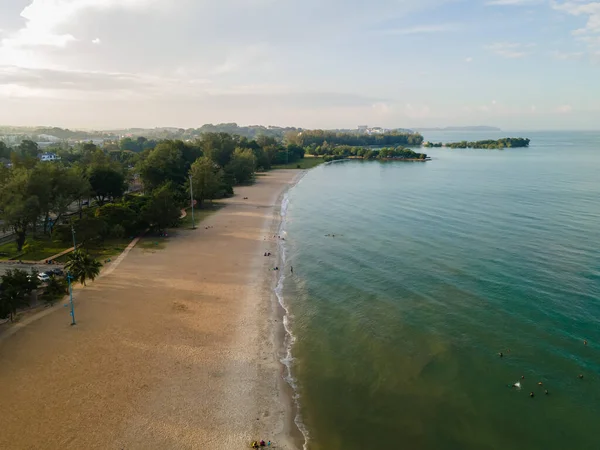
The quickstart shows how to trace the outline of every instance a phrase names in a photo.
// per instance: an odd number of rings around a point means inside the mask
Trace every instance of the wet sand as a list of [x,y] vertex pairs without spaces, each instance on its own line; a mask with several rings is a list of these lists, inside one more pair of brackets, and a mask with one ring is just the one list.
[[244,449],[255,439],[273,440],[280,449],[295,449],[286,437],[290,430],[289,403],[282,389],[277,332],[281,326],[271,290],[277,274],[268,268],[278,264],[276,257],[263,257],[264,251],[277,252],[277,244],[270,238],[278,225],[281,194],[291,185],[301,171],[285,170],[261,175],[255,185],[237,189],[235,197],[226,201],[227,206],[205,219],[196,230],[177,230],[163,249],[135,247],[115,270],[76,293],[76,327],[71,327],[67,308],[57,305],[55,311],[0,340],[0,449],[42,448],[47,449]]

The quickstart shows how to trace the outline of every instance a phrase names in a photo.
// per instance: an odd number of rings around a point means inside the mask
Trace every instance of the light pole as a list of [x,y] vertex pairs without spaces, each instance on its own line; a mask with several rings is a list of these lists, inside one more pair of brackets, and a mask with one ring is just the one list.
[[192,229],[195,229],[194,212],[194,207],[193,188],[192,175],[189,175],[190,185],[191,208],[192,225]]
[[72,237],[73,241],[74,251],[76,250],[76,246],[75,231],[73,226],[71,223]]
[[70,272],[67,275],[68,284],[69,288],[70,300],[70,307],[71,309],[70,314],[72,318],[72,321],[71,326],[75,325],[76,323],[75,319],[74,306],[73,300],[72,285],[72,278]]

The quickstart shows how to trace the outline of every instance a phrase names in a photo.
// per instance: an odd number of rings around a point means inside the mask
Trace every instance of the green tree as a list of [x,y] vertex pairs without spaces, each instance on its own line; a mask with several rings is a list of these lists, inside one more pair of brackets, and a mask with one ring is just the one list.
[[29,296],[33,290],[37,289],[39,282],[37,278],[37,272],[32,271],[29,275],[26,271],[15,269],[9,270],[1,276],[1,281],[2,289],[0,293],[0,318],[10,317],[11,323],[18,309],[29,305]]
[[37,158],[40,153],[40,150],[37,143],[30,140],[23,140],[17,149],[21,157],[28,158]]
[[164,141],[157,145],[155,149],[151,151],[145,160],[141,164],[139,172],[143,183],[146,190],[151,191],[168,182],[172,182],[178,186],[183,185],[186,180],[186,176],[189,166],[184,159],[181,149],[175,141]]
[[103,205],[107,200],[117,198],[122,196],[126,189],[125,178],[122,172],[109,166],[101,165],[91,167],[88,174],[92,193],[99,205]]
[[177,225],[181,215],[181,211],[177,204],[176,198],[177,194],[171,183],[166,183],[153,191],[143,211],[144,216],[151,228],[159,232],[163,232],[166,228]]
[[200,157],[192,165],[190,172],[192,179],[194,199],[197,201],[199,207],[202,208],[205,200],[212,200],[223,196],[224,190],[224,172],[212,160],[207,157]]
[[29,185],[31,177],[31,172],[21,169],[14,169],[11,177],[0,188],[0,214],[6,225],[14,231],[16,238],[17,250],[21,252],[28,232],[35,224],[40,210],[38,197],[30,194],[30,190]]
[[17,146],[16,151],[11,154],[11,160],[14,167],[17,167],[30,169],[34,167],[38,162],[38,156],[40,152],[38,145],[34,142],[29,140],[23,140],[19,146]]
[[221,132],[219,133],[207,133],[202,136],[201,144],[204,155],[223,168],[228,164],[237,145],[237,139],[230,134]]
[[232,174],[236,183],[241,184],[250,182],[253,178],[256,167],[256,158],[252,150],[237,148],[234,152],[229,163],[225,170]]
[[81,250],[76,250],[69,254],[65,268],[74,280],[78,281],[85,286],[87,280],[94,281],[97,276],[99,275],[102,264],[93,258],[88,253]]
[[128,207],[128,205],[123,203],[116,204],[107,204],[96,209],[96,216],[104,221],[111,230],[117,225],[121,226],[125,233],[135,233],[137,231],[137,215],[135,211]]
[[0,158],[10,159],[11,154],[12,152],[11,148],[6,145],[3,141],[0,141]]
[[62,277],[52,276],[47,283],[43,293],[42,298],[47,305],[53,305],[57,301],[69,293],[68,290],[68,283],[66,279]]

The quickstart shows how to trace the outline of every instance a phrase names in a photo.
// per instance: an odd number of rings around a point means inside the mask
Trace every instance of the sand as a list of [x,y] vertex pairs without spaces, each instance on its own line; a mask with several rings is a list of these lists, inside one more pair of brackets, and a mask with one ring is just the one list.
[[272,289],[277,273],[268,269],[278,264],[276,257],[263,257],[264,251],[277,252],[276,242],[271,238],[278,225],[282,193],[294,182],[300,171],[274,171],[259,177],[255,185],[236,189],[236,197],[226,200],[227,206],[205,219],[196,230],[177,230],[163,248],[147,249],[137,245],[115,269],[76,293],[76,326],[71,327],[68,309],[59,304],[54,311],[0,341],[0,449],[247,449],[252,439],[273,440],[281,450],[295,448],[286,436],[290,430],[289,403],[283,390],[277,338],[281,326]]

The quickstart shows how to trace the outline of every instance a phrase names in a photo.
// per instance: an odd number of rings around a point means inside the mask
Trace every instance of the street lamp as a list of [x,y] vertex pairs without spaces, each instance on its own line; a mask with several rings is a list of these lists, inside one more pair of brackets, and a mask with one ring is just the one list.
[[74,250],[76,250],[76,246],[75,231],[72,223],[71,226],[72,234]]
[[70,271],[67,275],[68,284],[69,288],[70,302],[70,307],[71,309],[70,314],[72,318],[72,321],[71,326],[75,325],[76,323],[75,319],[74,306],[73,300],[72,285],[72,277],[70,273]]
[[190,185],[191,208],[192,225],[192,229],[195,229],[194,210],[194,206],[193,189],[192,175],[189,175]]

